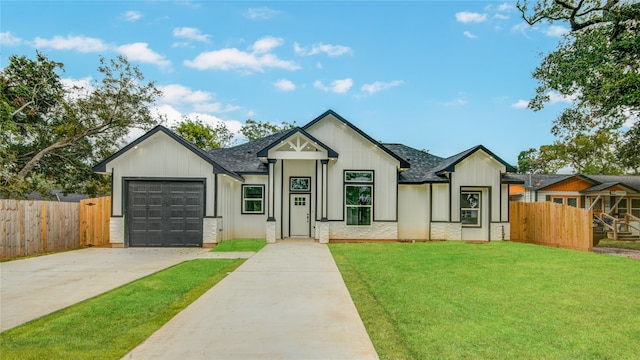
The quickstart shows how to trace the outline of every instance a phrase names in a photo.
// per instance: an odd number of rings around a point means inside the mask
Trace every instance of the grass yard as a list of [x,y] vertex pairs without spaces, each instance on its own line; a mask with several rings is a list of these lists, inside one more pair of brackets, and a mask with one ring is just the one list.
[[263,248],[266,244],[266,239],[233,239],[231,240],[224,241],[215,246],[212,250],[214,252],[256,252]]
[[360,314],[381,359],[479,358],[485,359],[633,359],[640,355],[640,261],[591,253],[517,243],[470,244],[450,242],[377,244],[373,243],[349,244],[330,244],[330,248]]
[[631,249],[640,250],[640,241],[618,241],[610,239],[603,239],[599,241],[598,247],[609,247],[625,249]]
[[0,359],[120,359],[178,313],[225,277],[227,273],[236,269],[244,260],[227,260],[198,259],[181,263],[108,292],[4,332],[0,334]]

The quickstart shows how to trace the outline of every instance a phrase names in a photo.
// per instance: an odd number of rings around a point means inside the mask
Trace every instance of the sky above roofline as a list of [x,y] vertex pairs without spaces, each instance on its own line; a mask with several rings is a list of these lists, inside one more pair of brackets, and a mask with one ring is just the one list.
[[113,58],[123,54],[164,92],[153,111],[166,115],[169,128],[183,116],[197,117],[211,124],[222,122],[236,133],[247,118],[275,123],[294,122],[301,127],[327,110],[332,109],[376,140],[389,143],[401,143],[444,158],[480,144],[515,166],[519,151],[553,142],[550,130],[553,120],[572,100],[555,95],[547,109],[537,112],[526,109],[528,99],[533,96],[536,84],[531,75],[542,55],[554,49],[567,26],[542,24],[531,28],[521,20],[514,2],[477,1],[335,2],[114,1],[3,1],[0,19],[0,62],[4,68],[10,55],[34,57],[37,50],[65,64],[64,80],[68,83],[88,85],[96,79],[99,56]]

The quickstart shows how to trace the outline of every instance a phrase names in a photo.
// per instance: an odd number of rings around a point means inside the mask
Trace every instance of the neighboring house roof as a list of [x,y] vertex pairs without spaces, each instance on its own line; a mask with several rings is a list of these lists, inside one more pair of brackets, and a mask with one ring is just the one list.
[[173,139],[178,142],[198,156],[207,162],[212,165],[215,173],[224,173],[237,179],[243,181],[242,177],[232,171],[229,170],[217,162],[206,152],[162,125],[158,125],[142,136],[132,142],[114,154],[93,167],[93,171],[103,173],[107,172],[106,165],[107,164],[125,153],[150,137],[158,132],[162,132]]
[[404,159],[396,154],[381,143],[375,140],[354,125],[332,110],[328,110],[322,114],[315,119],[310,122],[301,128],[305,131],[324,118],[329,115],[331,115],[346,125],[366,139],[377,146],[385,152],[396,159],[400,162],[400,168],[409,168],[410,164]]
[[[296,134],[301,134],[306,137],[310,140],[314,142],[314,144],[326,150],[329,158],[335,159],[339,156],[337,152],[330,148],[320,141],[299,127],[296,127],[287,132],[286,134],[278,139],[280,142],[285,140],[290,137]],[[256,154],[259,157],[267,157],[270,149],[279,144],[279,142],[274,141]]]
[[[31,200],[49,201],[68,202],[76,203],[82,200],[90,198],[90,196],[85,194],[78,194],[72,193],[66,194],[59,190],[53,190],[50,196],[44,197],[37,193],[32,193],[26,196],[26,199]],[[1,194],[0,199],[5,199]]]
[[578,178],[594,185],[586,189],[580,190],[581,193],[585,193],[601,191],[605,190],[614,186],[623,186],[636,192],[640,192],[640,176],[626,176],[604,175],[563,174],[510,174],[509,177],[524,181],[524,185],[525,189],[533,191],[539,191],[572,178]]
[[600,183],[613,182],[619,183],[619,184],[627,187],[640,193],[640,176],[627,176],[605,175],[580,175],[584,178],[594,180]]
[[523,181],[525,189],[534,191],[543,189],[547,187],[563,181],[570,178],[574,176],[569,174],[509,174],[509,178],[517,179]]

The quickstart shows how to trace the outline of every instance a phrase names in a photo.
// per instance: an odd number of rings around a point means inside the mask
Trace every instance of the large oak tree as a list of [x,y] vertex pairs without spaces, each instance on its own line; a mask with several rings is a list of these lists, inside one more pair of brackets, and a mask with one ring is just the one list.
[[[543,22],[560,22],[569,24],[571,30],[559,44],[557,49],[547,55],[532,74],[538,82],[536,93],[529,103],[530,108],[537,111],[550,102],[550,94],[554,93],[574,99],[573,104],[554,121],[552,132],[566,149],[570,149],[572,144],[593,136],[610,139],[609,144],[601,144],[600,152],[609,160],[617,162],[617,166],[594,168],[590,171],[606,173],[618,168],[636,172],[640,170],[640,153],[631,150],[640,142],[639,130],[640,104],[640,3],[620,0],[539,0],[535,1],[519,0],[518,6],[525,20],[531,25]],[[609,132],[609,136],[603,136],[601,132]]]
[[33,191],[47,196],[55,187],[66,192],[80,192],[92,195],[103,193],[109,181],[102,176],[91,171],[92,165],[113,153],[122,139],[134,128],[148,129],[157,123],[150,111],[153,103],[160,94],[152,82],[144,82],[144,75],[123,56],[109,61],[101,57],[98,69],[100,79],[85,87],[64,85],[59,73],[63,71],[63,64],[49,59],[39,52],[35,59],[12,55],[6,67],[0,70],[0,191],[5,197],[22,198]]

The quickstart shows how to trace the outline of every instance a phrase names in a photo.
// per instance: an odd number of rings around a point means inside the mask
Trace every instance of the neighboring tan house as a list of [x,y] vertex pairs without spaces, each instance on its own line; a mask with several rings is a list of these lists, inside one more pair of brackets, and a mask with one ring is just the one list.
[[93,171],[112,174],[111,243],[116,246],[208,246],[233,238],[265,238],[270,242],[285,238],[313,238],[325,243],[332,240],[509,240],[509,187],[524,181],[508,177],[516,169],[480,145],[448,158],[441,158],[404,145],[380,143],[334,112],[330,110],[305,125],[234,147],[203,151],[166,128],[159,125],[95,167]]
[[593,210],[594,214],[611,226],[613,222],[623,225],[631,225],[628,230],[633,236],[637,236],[640,231],[640,176],[585,175],[581,174],[510,174],[509,178],[523,181],[523,185],[514,185],[510,187],[510,199],[514,201],[527,202],[548,201]]

